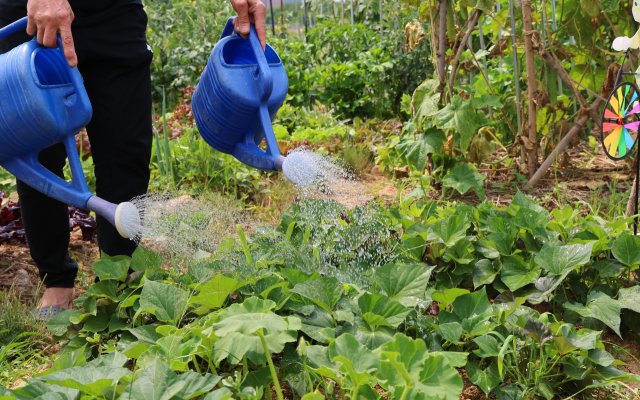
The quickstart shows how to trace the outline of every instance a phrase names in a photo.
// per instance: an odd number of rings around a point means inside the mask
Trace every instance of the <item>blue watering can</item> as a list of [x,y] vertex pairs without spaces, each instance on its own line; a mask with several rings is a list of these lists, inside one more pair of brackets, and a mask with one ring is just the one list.
[[[214,48],[192,97],[192,109],[199,132],[207,143],[218,151],[232,155],[240,161],[254,168],[271,171],[284,171],[285,176],[296,183],[304,183],[313,179],[315,173],[311,164],[303,157],[283,157],[280,153],[271,123],[286,98],[288,87],[288,78],[282,62],[274,49],[268,43],[264,52],[252,23],[247,41],[234,32],[233,21],[235,17],[228,19],[219,41]],[[258,147],[264,138],[266,142],[266,152]]]
[[[62,202],[93,211],[104,217],[117,228],[123,237],[135,237],[140,229],[140,219],[136,207],[131,203],[113,204],[97,197],[89,191],[82,169],[76,146],[75,136],[91,119],[92,107],[77,68],[71,68],[65,59],[62,42],[59,35],[57,41],[59,49],[49,49],[39,44],[35,39],[23,44],[0,56],[0,165],[19,179],[35,189]],[[40,151],[61,141],[65,146],[73,178],[70,184],[39,164],[38,155]],[[0,30],[0,39],[26,28],[28,22],[26,17]]]

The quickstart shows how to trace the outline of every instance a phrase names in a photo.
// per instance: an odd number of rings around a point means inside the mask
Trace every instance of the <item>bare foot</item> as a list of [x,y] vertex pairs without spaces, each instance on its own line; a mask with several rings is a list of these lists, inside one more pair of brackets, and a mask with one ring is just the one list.
[[70,303],[75,299],[75,288],[47,288],[44,293],[41,302],[40,307],[44,307],[59,306],[66,309],[70,307]]

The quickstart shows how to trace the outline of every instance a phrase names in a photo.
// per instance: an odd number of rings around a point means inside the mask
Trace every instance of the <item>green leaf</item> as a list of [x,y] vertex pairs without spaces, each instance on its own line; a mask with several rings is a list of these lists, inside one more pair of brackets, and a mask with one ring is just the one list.
[[486,313],[490,313],[492,309],[486,293],[486,288],[484,287],[479,291],[466,294],[456,298],[453,302],[453,305],[456,315],[462,319],[468,319],[474,316],[478,316]]
[[459,343],[460,338],[464,332],[462,327],[460,323],[454,322],[444,323],[439,326],[440,332],[443,338],[448,341],[454,343]]
[[586,244],[578,244],[556,247],[547,247],[541,250],[539,254],[535,258],[536,264],[548,271],[552,275],[561,275],[575,268],[586,264],[590,261],[591,253],[594,242],[590,242]]
[[[484,285],[492,283],[495,279],[499,272],[494,269],[494,264],[490,260],[486,259],[482,259],[475,263],[473,274],[472,273],[473,278],[474,288]],[[498,264],[500,262],[496,260]]]
[[540,267],[534,265],[530,270],[529,267],[525,261],[518,255],[514,255],[503,260],[500,277],[502,281],[512,292],[529,284],[535,283],[540,276],[541,271]]
[[492,363],[487,369],[483,370],[476,364],[471,362],[466,365],[466,371],[470,381],[480,387],[484,391],[487,396],[500,384],[501,380],[498,370],[498,367],[496,363]]
[[636,285],[628,288],[621,288],[618,293],[618,302],[622,308],[630,309],[636,312],[640,313],[640,286]]
[[612,12],[618,9],[619,0],[600,0],[600,4],[603,12]]
[[450,103],[433,115],[438,128],[445,130],[452,127],[459,135],[460,141],[460,148],[464,151],[468,149],[472,137],[476,130],[475,119],[475,111],[471,101],[464,99],[458,95],[454,95]]
[[[405,320],[406,316],[412,311],[412,309],[404,306],[398,302],[390,299],[386,296],[379,294],[372,294],[366,293],[358,298],[358,305],[363,319],[367,320],[362,314],[371,313],[382,318],[389,326],[396,327]],[[372,325],[370,321],[366,321],[371,325]]]
[[114,301],[117,301],[116,291],[119,284],[118,280],[110,279],[105,279],[93,284],[87,291],[87,293],[94,295],[98,297],[106,297]]
[[137,366],[144,368],[150,365],[157,359],[163,360],[172,370],[185,371],[188,369],[187,363],[191,360],[191,354],[196,353],[202,339],[198,337],[187,338],[176,336],[167,336],[158,340],[156,345],[150,347],[139,356]]
[[440,290],[433,292],[431,296],[432,300],[436,301],[442,304],[442,309],[446,308],[451,304],[459,297],[464,295],[470,293],[468,290],[459,288],[452,288],[444,291],[440,291]]
[[494,336],[489,334],[484,334],[486,335],[478,336],[472,340],[478,345],[479,349],[472,351],[481,358],[492,357],[497,357],[499,354],[498,345],[498,341]]
[[418,136],[416,140],[409,140],[402,142],[395,147],[400,154],[400,156],[406,158],[409,166],[413,169],[421,173],[426,167],[428,159],[428,154],[437,153],[441,153],[444,142],[446,142],[446,136],[442,130],[435,128],[428,128],[424,134]]
[[374,280],[390,299],[396,301],[405,306],[412,307],[425,300],[424,293],[434,267],[416,263],[407,265],[395,264],[387,264],[379,268],[375,271]]
[[148,270],[152,272],[156,271],[160,269],[164,262],[162,255],[147,249],[142,246],[138,246],[132,255],[130,265],[131,269],[135,271]]
[[[236,332],[232,332],[214,342],[215,357],[214,362],[217,363],[225,359],[232,365],[239,364],[245,355],[249,360],[255,364],[262,364],[267,362],[261,340],[257,335],[248,336]],[[277,354],[283,351],[286,344],[297,340],[297,330],[290,330],[275,334],[264,335],[270,354]]]
[[[96,358],[85,366],[92,367],[114,366],[117,367],[125,367],[129,360],[129,358],[124,355],[116,350],[105,355]],[[84,350],[84,346],[78,350]]]
[[328,328],[332,329],[336,326],[335,322],[331,315],[323,309],[315,305],[310,305],[312,312],[308,315],[298,315],[301,321],[301,330],[307,335],[320,343],[328,344],[328,341],[319,333],[324,329]]
[[412,96],[411,103],[411,109],[415,120],[419,129],[425,121],[425,119],[435,114],[438,110],[438,102],[439,94],[434,92],[440,82],[436,79],[430,79],[421,83],[415,90]]
[[523,333],[529,336],[538,342],[538,343],[543,344],[554,337],[550,329],[542,322],[529,316],[523,330]]
[[393,337],[396,332],[393,328],[386,326],[371,326],[361,318],[356,318],[354,324],[346,323],[344,324],[342,332],[343,334],[347,333],[353,335],[358,341],[369,349],[373,350],[379,347],[386,342],[393,340]]
[[175,322],[182,317],[188,306],[190,294],[186,291],[174,286],[153,281],[147,281],[144,285],[140,299],[140,306],[142,310],[151,310],[160,321],[167,322]]
[[118,382],[124,377],[132,373],[128,369],[110,366],[105,367],[93,368],[81,366],[71,368],[55,372],[38,379],[46,382],[70,388],[79,390],[87,394],[97,397],[104,397],[103,391]]
[[414,236],[416,237],[411,237],[405,240],[402,244],[406,251],[406,255],[416,260],[421,261],[425,250],[426,246],[425,240],[419,236]]
[[84,314],[80,311],[75,309],[68,309],[47,320],[46,327],[50,332],[56,336],[60,336],[67,332],[68,327],[71,323],[70,318],[76,318]]
[[478,109],[483,107],[490,106],[498,108],[504,107],[497,97],[485,94],[480,97],[476,97],[472,99],[472,103],[475,108]]
[[512,248],[514,243],[514,236],[506,233],[498,232],[489,234],[483,242],[494,248],[499,251],[500,254],[504,256],[510,256],[513,252]]
[[136,381],[126,387],[121,398],[125,398],[135,400],[168,400],[174,398],[179,398],[185,400],[205,394],[212,390],[221,378],[210,374],[201,375],[191,371],[178,375],[168,367],[156,359],[139,377]]
[[159,325],[145,325],[129,330],[129,332],[135,336],[139,341],[152,345],[155,345],[159,339],[163,337],[160,333],[157,333],[156,329]]
[[465,237],[470,224],[467,213],[462,213],[464,214],[450,216],[433,224],[432,229],[433,233],[439,238],[442,243],[449,247],[453,246],[457,241]]
[[329,348],[324,346],[319,346],[308,346],[307,348],[308,366],[316,373],[334,380],[339,383],[341,382],[341,375],[339,371],[340,365],[339,363],[332,361],[329,355]]
[[189,301],[190,304],[198,304],[201,306],[211,308],[221,308],[228,296],[240,288],[248,284],[245,280],[240,282],[234,279],[219,274],[211,280],[203,285],[196,288],[200,292],[195,296],[191,297]]
[[110,260],[102,260],[92,264],[92,266],[96,274],[101,280],[110,278],[121,281],[125,279],[128,274],[129,262],[114,262]]
[[246,335],[250,335],[261,329],[265,329],[271,334],[277,334],[290,329],[300,329],[301,325],[299,319],[295,317],[284,318],[269,311],[275,307],[275,302],[268,300],[263,300],[257,297],[252,297],[239,304],[234,304],[222,311],[219,315],[218,322],[212,325],[216,335],[222,337],[231,332],[236,332]]
[[597,319],[604,323],[620,336],[620,313],[622,307],[620,303],[605,294],[598,292],[593,292],[588,295],[587,299],[586,306],[578,303],[565,303],[564,308],[575,312],[584,317]]
[[621,262],[629,267],[640,264],[640,236],[635,236],[624,233],[621,233],[615,241],[611,249],[614,256]]
[[[74,400],[78,398],[79,392],[78,390],[54,384],[48,384],[40,379],[30,379],[28,384],[10,391],[5,391],[7,397],[5,398],[1,395],[2,400],[15,400],[16,398],[20,400],[31,399],[36,399],[49,393],[53,392],[64,395],[64,400]],[[0,384],[0,393],[2,393],[3,388]]]
[[605,259],[594,262],[590,267],[598,271],[601,278],[614,277],[619,277],[627,268],[625,265],[616,260],[612,259]]
[[343,294],[344,288],[338,279],[333,277],[323,277],[312,281],[298,283],[290,292],[296,293],[311,300],[328,312],[331,313]]
[[484,182],[486,176],[476,171],[468,164],[461,164],[457,166],[445,176],[443,183],[443,188],[446,187],[452,188],[456,190],[461,194],[465,194],[470,188],[474,188],[481,201],[485,201]]
[[371,374],[380,368],[380,359],[373,353],[363,345],[352,335],[345,333],[340,336],[329,345],[329,357],[335,362],[341,363],[341,371],[348,375],[348,381],[350,387],[354,388],[366,382],[377,382]]
[[221,388],[210,393],[202,399],[205,400],[226,400],[230,399],[233,395],[233,394],[229,389],[225,388]]
[[588,351],[588,358],[597,364],[602,366],[607,367],[613,363],[615,359],[611,354],[604,350],[596,348],[597,349],[592,349]]
[[84,321],[83,330],[89,332],[95,333],[100,332],[104,330],[108,327],[110,320],[108,315],[104,312],[100,312],[95,316],[90,316]]

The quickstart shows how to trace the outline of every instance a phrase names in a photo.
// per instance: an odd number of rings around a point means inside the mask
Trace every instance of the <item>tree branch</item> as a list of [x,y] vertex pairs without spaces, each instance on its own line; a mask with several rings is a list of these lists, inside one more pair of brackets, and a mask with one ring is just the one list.
[[464,36],[454,58],[449,79],[449,84],[450,92],[453,93],[453,89],[455,78],[457,71],[459,63],[459,58],[464,50],[469,37],[473,31],[482,11],[478,9],[476,10],[472,18],[471,18]]

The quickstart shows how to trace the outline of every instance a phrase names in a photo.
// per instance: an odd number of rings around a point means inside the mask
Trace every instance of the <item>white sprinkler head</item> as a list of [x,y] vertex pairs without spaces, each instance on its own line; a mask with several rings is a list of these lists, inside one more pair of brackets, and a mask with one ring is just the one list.
[[310,154],[303,152],[291,152],[285,159],[282,166],[282,170],[285,175],[285,177],[293,183],[299,186],[307,186],[313,183],[317,179],[318,173],[316,164]]
[[115,214],[115,225],[120,235],[126,238],[133,238],[139,234],[141,229],[141,221],[139,211],[133,203],[127,202],[123,202],[118,205]]

